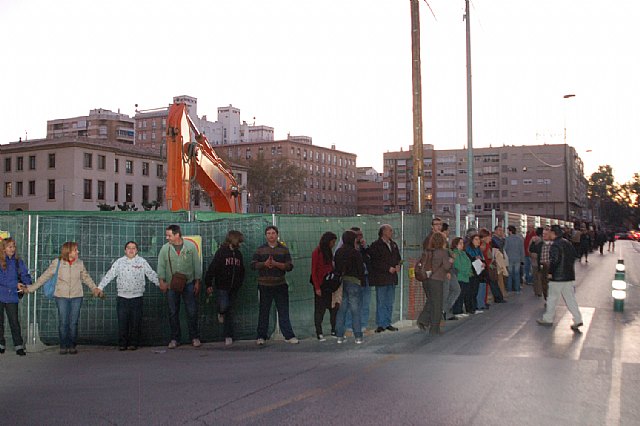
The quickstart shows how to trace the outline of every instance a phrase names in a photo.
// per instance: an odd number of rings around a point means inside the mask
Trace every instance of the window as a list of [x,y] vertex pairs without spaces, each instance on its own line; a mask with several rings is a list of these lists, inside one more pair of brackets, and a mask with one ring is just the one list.
[[511,185],[514,186],[518,185],[518,181],[517,179],[515,180],[511,180]]
[[[49,179],[48,182],[48,199],[51,200],[55,200],[56,186],[55,180],[53,179]],[[48,156],[54,155],[54,159],[55,158],[55,154],[51,154]]]
[[24,160],[23,162],[24,158],[22,156],[18,156],[16,160],[16,170],[19,171],[23,171],[23,170],[24,164],[23,166]]
[[133,174],[133,161],[131,160],[126,160],[125,163],[125,173],[128,174]]
[[129,184],[126,184],[125,197],[125,202],[129,203],[132,202],[133,202],[133,185]]
[[18,181],[17,183],[16,181],[15,194],[17,196],[23,196],[23,183],[22,181]]
[[[48,166],[50,169],[54,169],[56,166],[56,154],[54,153],[50,153],[48,156]],[[56,199],[54,198],[49,198],[52,199]]]
[[159,186],[156,189],[156,201],[161,204],[162,204],[163,201],[164,191],[163,187]]
[[92,154],[90,153],[84,153],[84,160],[83,167],[87,169],[91,169],[92,167]]
[[13,188],[12,183],[13,182],[5,182],[4,195],[6,197],[12,197]]
[[147,162],[143,162],[142,165],[142,175],[145,176],[149,176],[149,163]]
[[142,202],[144,203],[148,203],[149,201],[149,186],[147,185],[143,185],[142,188]]
[[531,179],[523,179],[523,184],[526,185],[531,185],[533,182],[533,180]]
[[108,135],[107,134],[107,126],[102,125],[100,126],[99,127],[99,135],[104,136]]
[[158,178],[163,178],[163,165],[161,164],[157,164],[156,170],[156,174]]
[[100,200],[105,200],[105,190],[106,184],[105,186],[105,181],[99,181],[101,180],[97,181],[97,199]]
[[117,159],[114,159],[114,171],[115,173],[119,173],[119,159],[115,158]]
[[28,184],[28,195],[32,196],[35,195],[36,195],[36,188],[35,181],[29,181]]
[[117,183],[114,183],[114,202],[119,202],[119,183],[115,182]]
[[35,170],[36,168],[36,156],[34,155],[30,156],[29,157],[29,170]]
[[11,172],[12,164],[11,158],[10,157],[6,157],[8,158],[5,158],[5,172]]
[[84,179],[84,183],[83,186],[84,190],[84,194],[83,198],[86,200],[90,200],[92,197],[92,180],[88,179]]
[[106,157],[103,155],[98,155],[97,160],[98,158],[97,168],[100,170],[105,170],[106,168]]

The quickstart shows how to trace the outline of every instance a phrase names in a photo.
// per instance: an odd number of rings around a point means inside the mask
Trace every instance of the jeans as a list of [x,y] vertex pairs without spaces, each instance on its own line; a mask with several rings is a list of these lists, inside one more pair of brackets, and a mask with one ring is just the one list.
[[170,289],[168,292],[169,314],[169,318],[171,333],[171,339],[179,343],[181,340],[180,313],[180,301],[183,300],[186,309],[189,338],[191,340],[199,338],[198,319],[198,308],[194,292],[195,282],[190,282],[186,284],[182,293],[178,293]]
[[295,337],[291,324],[289,316],[289,297],[287,284],[273,286],[268,286],[258,285],[259,293],[259,314],[257,332],[257,338],[268,339],[268,329],[270,312],[273,301],[275,300],[276,307],[278,315],[278,322],[282,333],[287,340]]
[[361,316],[361,301],[362,297],[361,293],[362,287],[358,284],[350,282],[344,281],[342,285],[343,287],[343,300],[338,311],[336,325],[336,329],[337,337],[344,337],[345,331],[345,317],[348,310],[351,314],[353,325],[353,333],[356,338],[363,336],[360,320]]
[[395,285],[391,284],[383,285],[376,286],[376,323],[378,327],[386,328],[391,325],[395,292]]
[[475,309],[472,309],[471,296],[471,285],[467,282],[459,281],[460,289],[460,294],[453,306],[452,310],[453,314],[463,314],[463,303],[467,313],[473,313]]
[[457,300],[458,300],[461,293],[461,288],[459,283],[456,277],[453,275],[451,279],[444,282],[443,293],[443,303],[442,310],[446,312],[448,317],[453,314],[453,307]]
[[480,309],[486,309],[486,305],[485,301],[486,297],[486,291],[487,283],[483,281],[479,282],[477,295],[476,296],[476,306]]
[[18,311],[18,303],[0,303],[0,349],[6,349],[6,342],[4,336],[4,313],[6,313],[12,336],[14,347],[15,350],[24,349],[19,320]]
[[121,297],[117,297],[118,337],[118,343],[120,347],[135,346],[140,346],[142,330],[143,302],[143,297],[127,298]]
[[422,311],[417,320],[419,324],[430,327],[432,332],[439,331],[440,323],[442,316],[442,312],[443,288],[445,283],[442,281],[430,279],[422,283],[423,288],[426,295],[426,300]]
[[[361,325],[362,329],[366,329],[368,325],[369,321],[370,306],[371,296],[371,288],[368,284],[364,286],[361,286]],[[346,313],[345,325],[346,329],[352,329],[352,322],[351,313],[348,309]],[[365,277],[365,281],[367,280]]]
[[324,319],[325,310],[329,310],[331,329],[333,334],[336,330],[336,326],[338,307],[331,307],[332,299],[332,292],[321,292],[320,297],[314,292],[314,323],[317,336],[323,334],[322,323]]
[[509,274],[507,282],[507,291],[513,291],[520,292],[520,262],[513,262],[509,261]]
[[532,276],[532,272],[531,268],[532,266],[531,259],[529,256],[525,256],[524,261],[524,274],[525,282],[529,284],[533,282]]
[[480,277],[476,276],[471,276],[469,282],[469,292],[466,296],[465,302],[467,313],[473,314],[478,308],[477,301],[477,297],[479,289],[480,281]]
[[231,290],[216,289],[216,294],[218,310],[218,313],[224,315],[223,332],[225,338],[234,338],[233,315],[233,306],[236,300],[238,291],[239,289],[235,288]]
[[78,329],[78,324],[83,297],[69,298],[59,297],[55,297],[55,299],[58,311],[59,323],[59,332],[60,348],[65,349],[75,348],[77,343]]

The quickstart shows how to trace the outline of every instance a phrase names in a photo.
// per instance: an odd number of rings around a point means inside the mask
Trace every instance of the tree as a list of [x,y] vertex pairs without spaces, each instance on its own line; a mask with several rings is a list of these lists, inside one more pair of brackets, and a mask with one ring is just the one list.
[[614,179],[613,170],[609,165],[599,166],[597,171],[592,174],[588,183],[588,197],[593,208],[598,212],[597,214],[606,225],[616,227],[637,227],[640,217],[640,210],[638,206],[638,196],[640,193],[640,175],[636,173],[631,181],[621,185],[617,184]]
[[283,158],[277,158],[271,161],[265,159],[263,155],[259,155],[257,158],[246,160],[242,163],[248,168],[247,179],[247,186],[251,196],[251,202],[256,205],[261,205],[266,211],[266,208],[273,208],[275,212],[281,208],[281,204],[289,198],[299,194],[304,186],[304,182],[308,172]]

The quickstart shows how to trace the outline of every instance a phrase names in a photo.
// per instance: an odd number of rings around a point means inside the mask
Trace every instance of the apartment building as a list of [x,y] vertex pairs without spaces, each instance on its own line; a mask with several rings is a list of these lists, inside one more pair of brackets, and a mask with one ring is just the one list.
[[[568,214],[570,218],[587,218],[586,187],[582,161],[573,147],[561,144],[545,145],[510,146],[474,148],[473,157],[473,203],[476,216],[489,216],[492,210],[518,212],[562,219]],[[463,215],[467,212],[468,176],[467,149],[435,150],[433,145],[425,144],[423,153],[424,169],[424,207],[444,217],[453,217],[458,203]],[[411,211],[413,192],[413,176],[412,150],[384,153],[383,204],[385,212]]]
[[248,201],[250,212],[271,212],[289,214],[300,214],[338,216],[350,216],[356,214],[357,197],[356,176],[356,154],[336,150],[335,145],[329,148],[312,145],[312,138],[305,136],[289,136],[284,140],[239,143],[216,148],[219,154],[232,162],[248,160],[262,156],[267,160],[273,160],[279,158],[285,159],[306,171],[307,175],[302,191],[298,194],[287,198],[281,205],[271,206],[253,204],[250,196]]
[[88,116],[80,116],[71,118],[57,119],[47,121],[47,128],[46,139],[59,139],[64,138],[71,139],[76,138],[95,139],[110,142],[114,141],[119,143],[134,144],[134,120],[127,115],[105,109],[99,108],[90,111]]
[[157,201],[163,205],[165,188],[165,166],[160,155],[127,143],[110,140],[106,143],[99,138],[91,138],[87,136],[59,136],[55,138],[15,142],[0,146],[0,166],[3,172],[1,181],[0,210],[67,210],[80,211],[97,210],[99,204],[120,205],[125,203],[134,204],[141,210],[142,204]]
[[357,179],[356,183],[357,191],[357,213],[375,215],[384,213],[383,202],[383,174],[378,172],[373,167],[357,167],[356,175]]

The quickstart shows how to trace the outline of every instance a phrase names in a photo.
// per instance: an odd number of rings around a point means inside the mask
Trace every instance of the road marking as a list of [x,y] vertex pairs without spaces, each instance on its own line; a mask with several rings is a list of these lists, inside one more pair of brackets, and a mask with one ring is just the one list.
[[[296,402],[313,397],[322,395],[329,392],[345,387],[352,383],[358,378],[362,376],[362,373],[352,374],[328,387],[314,388],[292,397],[279,402],[264,406],[256,409],[236,418],[237,421],[241,421],[271,412]],[[362,369],[363,373],[367,373],[381,365],[397,358],[397,355],[388,355],[379,360],[371,363]]]

